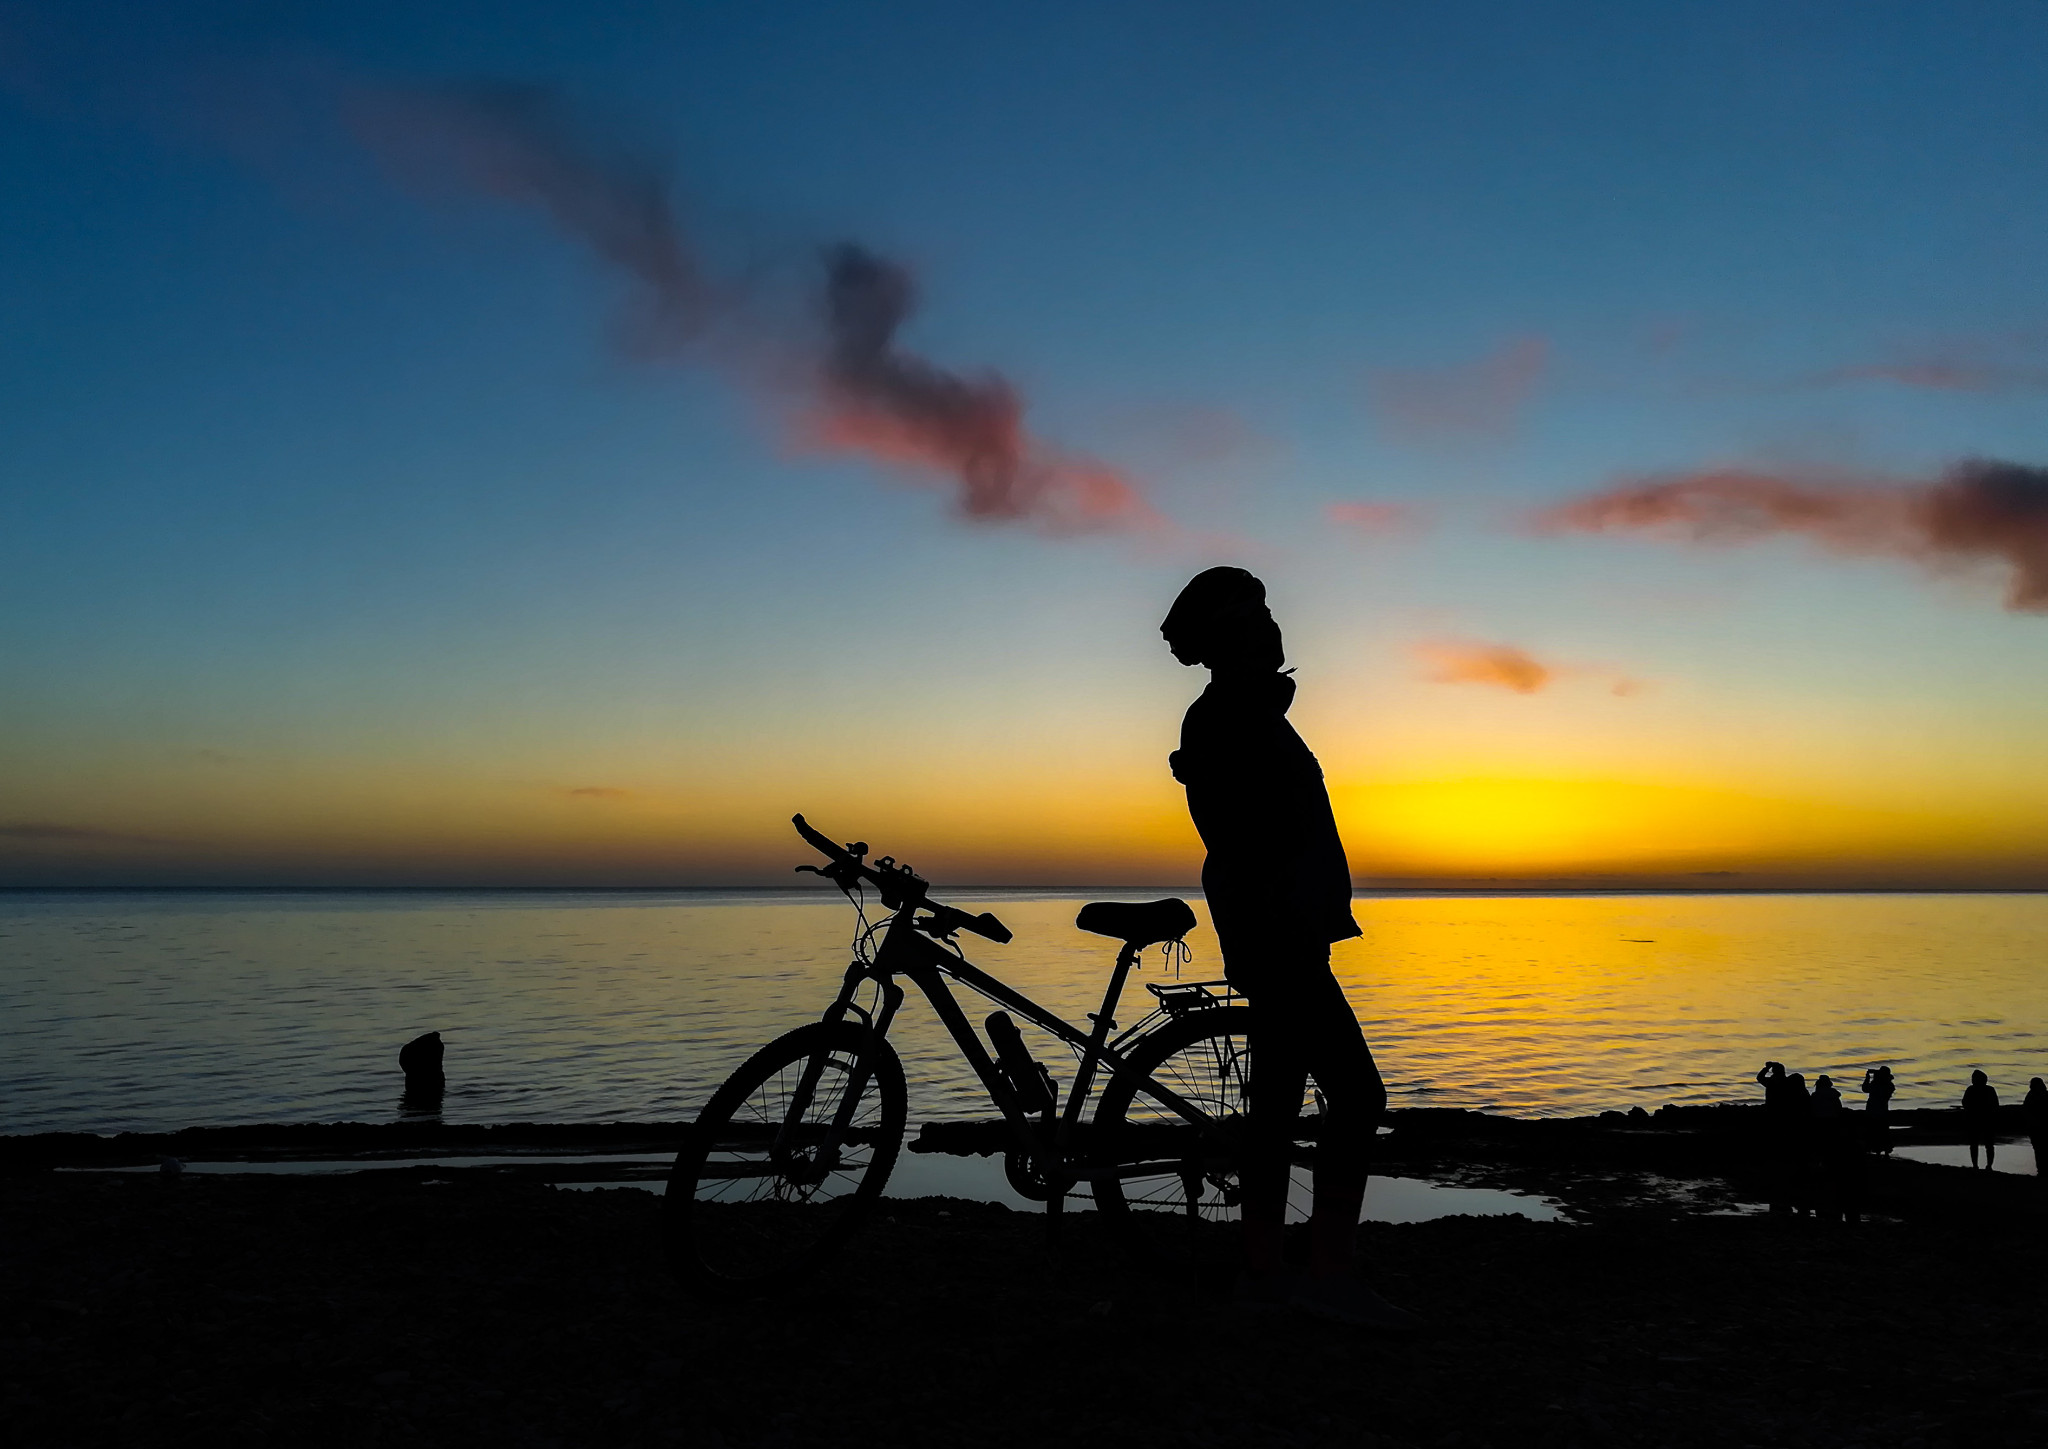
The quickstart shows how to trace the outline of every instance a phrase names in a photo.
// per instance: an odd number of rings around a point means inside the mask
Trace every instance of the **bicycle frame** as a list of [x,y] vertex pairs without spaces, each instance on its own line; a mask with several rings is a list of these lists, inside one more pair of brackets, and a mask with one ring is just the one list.
[[[832,1024],[857,1015],[871,1041],[885,1038],[906,993],[894,978],[900,974],[922,991],[1014,1133],[1019,1151],[1043,1161],[1059,1178],[1153,1175],[1160,1163],[1085,1163],[1072,1159],[1069,1150],[1097,1072],[1105,1066],[1113,1076],[1128,1069],[1119,1045],[1130,1036],[1112,1039],[1116,1011],[1140,948],[1127,943],[1120,949],[1098,1013],[1090,1013],[1091,1029],[1083,1031],[934,940],[914,918],[919,901],[897,908],[871,961],[857,959],[848,968],[839,993],[821,1019]],[[1080,1053],[1079,1065],[1056,1122],[1035,1123],[948,984],[949,978],[1031,1022]],[[823,1151],[829,1160],[846,1131],[867,1079],[864,1064],[858,1068],[842,1100]],[[813,1060],[800,1081],[775,1148],[781,1152],[788,1126],[803,1118],[823,1065]],[[1137,1087],[1192,1123],[1203,1119],[1200,1110],[1166,1086],[1149,1079]],[[855,999],[868,981],[877,985],[879,1011],[869,1012]]]

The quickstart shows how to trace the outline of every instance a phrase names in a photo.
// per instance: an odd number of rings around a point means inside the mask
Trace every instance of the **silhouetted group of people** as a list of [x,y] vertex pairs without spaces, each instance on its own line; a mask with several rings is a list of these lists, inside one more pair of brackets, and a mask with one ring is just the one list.
[[1888,1105],[1894,1089],[1888,1066],[1867,1071],[1860,1089],[1867,1095],[1862,1120],[1845,1108],[1840,1092],[1829,1075],[1819,1075],[1810,1092],[1803,1074],[1786,1070],[1782,1063],[1771,1061],[1756,1075],[1765,1092],[1765,1130],[1769,1205],[1772,1213],[1806,1214],[1832,1221],[1856,1221],[1860,1218],[1864,1162],[1872,1151],[1889,1151]]
[[[1963,1105],[1969,1138],[1972,1167],[1976,1167],[1979,1144],[1984,1148],[1984,1169],[1994,1167],[1999,1100],[1985,1073],[1980,1070],[1972,1073],[1972,1085],[1964,1092]],[[2048,1177],[2048,1083],[2037,1076],[2032,1078],[2021,1105],[2026,1129],[2034,1151],[2037,1176]]]
[[[1859,1087],[1865,1098],[1863,1113],[1847,1111],[1840,1091],[1829,1074],[1818,1075],[1810,1091],[1803,1075],[1771,1060],[1756,1075],[1765,1092],[1765,1138],[1771,1212],[1856,1222],[1860,1215],[1865,1164],[1870,1154],[1891,1155],[1890,1104],[1896,1090],[1891,1069],[1887,1064],[1866,1069]],[[1999,1098],[1983,1070],[1975,1070],[1960,1102],[1972,1167],[1993,1168],[1999,1131]],[[2034,1076],[2022,1106],[2039,1173],[2048,1167],[2048,1084]]]

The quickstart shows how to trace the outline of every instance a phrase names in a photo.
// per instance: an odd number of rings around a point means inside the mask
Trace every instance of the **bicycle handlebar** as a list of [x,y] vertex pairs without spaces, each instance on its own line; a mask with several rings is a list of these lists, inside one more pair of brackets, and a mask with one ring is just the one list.
[[800,813],[791,820],[800,836],[833,863],[822,872],[845,888],[855,879],[868,881],[882,893],[884,902],[894,908],[922,906],[933,913],[928,928],[933,934],[946,935],[964,929],[1001,944],[1010,942],[1013,933],[994,915],[985,911],[974,917],[961,910],[930,900],[924,881],[905,868],[887,872],[866,864],[859,856],[815,830]]
[[874,874],[857,858],[810,826],[801,813],[793,816],[793,823],[799,835],[821,853],[843,867],[849,867],[858,874],[874,879]]
[[958,909],[927,901],[926,904],[934,911],[934,923],[940,934],[949,934],[955,930],[964,929],[1000,944],[1007,944],[1013,937],[1011,931],[993,914],[985,912],[973,917]]

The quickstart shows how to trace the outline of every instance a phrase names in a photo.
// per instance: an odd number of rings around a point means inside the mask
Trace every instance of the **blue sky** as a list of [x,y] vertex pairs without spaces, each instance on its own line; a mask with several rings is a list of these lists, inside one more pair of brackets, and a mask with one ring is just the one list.
[[[1697,784],[1842,812],[1964,800],[1992,874],[2048,870],[2048,843],[1998,813],[2048,805],[2048,778],[2023,747],[2048,720],[2048,623],[2000,609],[1996,582],[1933,578],[1907,560],[1825,558],[1794,538],[1731,551],[1518,533],[1523,513],[1634,476],[1731,464],[1917,480],[1969,455],[2048,463],[2048,325],[2035,294],[2048,252],[2048,99],[2038,85],[2048,15],[2031,5],[832,6],[0,5],[0,671],[0,879],[695,879],[768,870],[790,809],[872,811],[977,877],[1184,874],[1192,846],[1158,762],[1194,681],[1159,654],[1153,627],[1183,576],[1226,558],[1268,575],[1303,676],[1302,720],[1333,776],[1358,790],[1478,779]],[[775,400],[724,367],[637,360],[617,345],[632,289],[531,209],[398,177],[345,124],[348,96],[482,78],[549,85],[599,133],[665,159],[685,222],[720,270],[801,315],[822,244],[853,237],[906,264],[923,294],[903,341],[942,366],[1009,377],[1038,437],[1125,470],[1173,525],[1171,536],[1050,538],[1015,524],[962,522],[930,480],[793,446]],[[1561,671],[1537,694],[1430,680],[1413,651],[1442,637],[1520,648]],[[1392,537],[1352,538],[1323,512],[1342,500],[1404,504],[1422,525]],[[1462,400],[1463,426],[1419,426],[1397,407],[1402,377]],[[863,777],[936,759],[947,760],[915,809]],[[1379,874],[1463,870],[1382,839],[1359,817]],[[1626,868],[1642,850],[1617,844],[1544,855],[1542,870]],[[1970,387],[1931,387],[1876,375],[1936,360],[1971,365]],[[1030,846],[1028,870],[981,842],[992,821]],[[970,778],[1003,781],[968,814],[939,807]],[[1896,843],[1872,850],[1910,873],[1954,866]],[[1784,864],[1768,831],[1729,856]],[[1596,686],[1612,676],[1653,686],[1625,699]],[[1487,366],[1536,357],[1512,385]]]

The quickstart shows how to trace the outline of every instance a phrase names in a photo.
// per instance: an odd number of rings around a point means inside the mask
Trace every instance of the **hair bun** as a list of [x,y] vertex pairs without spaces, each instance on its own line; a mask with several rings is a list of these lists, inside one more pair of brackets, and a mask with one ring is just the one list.
[[1197,574],[1180,592],[1161,626],[1162,633],[1173,635],[1217,624],[1270,618],[1264,583],[1246,570],[1232,566],[1216,566]]

